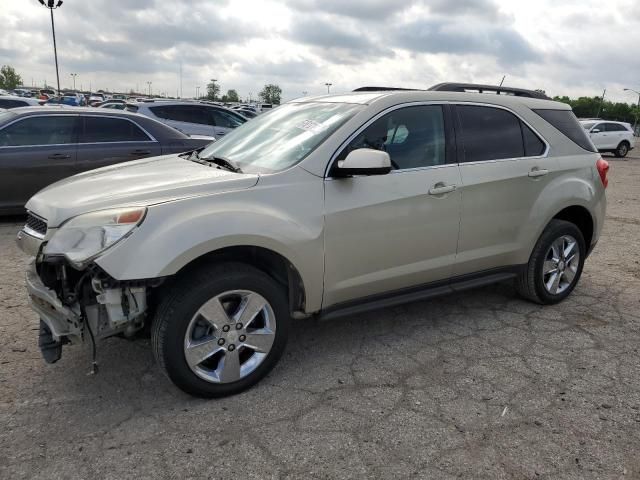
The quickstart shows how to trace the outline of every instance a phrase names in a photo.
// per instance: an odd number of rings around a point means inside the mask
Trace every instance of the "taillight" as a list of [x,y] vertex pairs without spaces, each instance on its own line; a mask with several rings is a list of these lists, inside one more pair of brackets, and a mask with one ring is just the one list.
[[607,177],[610,166],[608,162],[601,158],[597,160],[596,165],[599,174],[604,187],[606,188],[608,185],[608,179]]

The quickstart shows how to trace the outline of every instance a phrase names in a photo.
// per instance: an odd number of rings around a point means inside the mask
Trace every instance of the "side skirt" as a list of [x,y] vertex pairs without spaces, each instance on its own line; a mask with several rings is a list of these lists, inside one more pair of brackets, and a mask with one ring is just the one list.
[[331,320],[346,316],[355,315],[370,311],[418,301],[497,283],[515,278],[526,265],[515,265],[517,266],[504,267],[453,278],[445,281],[441,281],[367,297],[334,305],[322,311],[319,315],[320,321]]

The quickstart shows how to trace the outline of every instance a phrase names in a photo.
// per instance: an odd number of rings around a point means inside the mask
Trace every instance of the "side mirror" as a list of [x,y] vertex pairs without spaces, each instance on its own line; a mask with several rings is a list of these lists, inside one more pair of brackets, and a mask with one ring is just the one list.
[[388,174],[391,170],[391,162],[389,154],[383,151],[366,148],[362,148],[351,151],[345,159],[337,162],[337,168],[334,168],[333,176],[338,177],[345,177],[355,175],[381,175]]
[[592,129],[590,133],[598,133],[601,131],[598,129]]

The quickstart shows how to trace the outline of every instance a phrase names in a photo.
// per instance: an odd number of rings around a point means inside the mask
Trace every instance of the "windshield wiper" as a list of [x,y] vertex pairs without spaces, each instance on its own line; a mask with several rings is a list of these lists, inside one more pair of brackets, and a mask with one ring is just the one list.
[[214,157],[216,156],[202,158],[198,156],[199,160],[212,163],[218,166],[226,169],[236,173],[242,173],[241,169],[236,163],[231,160],[224,157]]

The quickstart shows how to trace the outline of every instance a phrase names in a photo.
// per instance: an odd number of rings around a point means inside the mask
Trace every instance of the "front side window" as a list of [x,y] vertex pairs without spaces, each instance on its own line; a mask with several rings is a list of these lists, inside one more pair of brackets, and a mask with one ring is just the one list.
[[223,138],[211,144],[200,153],[200,158],[221,157],[235,162],[245,173],[271,173],[283,170],[296,164],[302,160],[355,114],[365,107],[361,105],[342,103],[327,103],[323,102],[313,103],[302,102],[286,104],[261,115],[226,134]]
[[463,146],[465,162],[472,162],[513,158],[519,158],[524,156],[524,143],[519,119],[513,114],[505,110],[491,107],[467,105],[458,105],[456,108],[461,127],[460,138]]
[[129,120],[105,117],[84,117],[84,129],[80,138],[80,143],[122,142],[141,141],[149,141],[150,139],[139,127]]
[[75,128],[77,116],[51,116],[29,117],[12,124],[1,130],[0,131],[0,146],[28,146],[68,144],[75,143]]
[[388,113],[376,120],[347,145],[336,159],[340,160],[345,159],[349,152],[361,148],[369,148],[386,151],[390,157],[393,168],[397,170],[426,167],[444,164],[446,160],[445,155],[445,139],[444,118],[442,106],[436,105],[401,107]]
[[596,125],[594,129],[594,130],[598,130],[598,132],[605,132],[606,130],[606,125],[603,123],[599,123],[601,124]]

